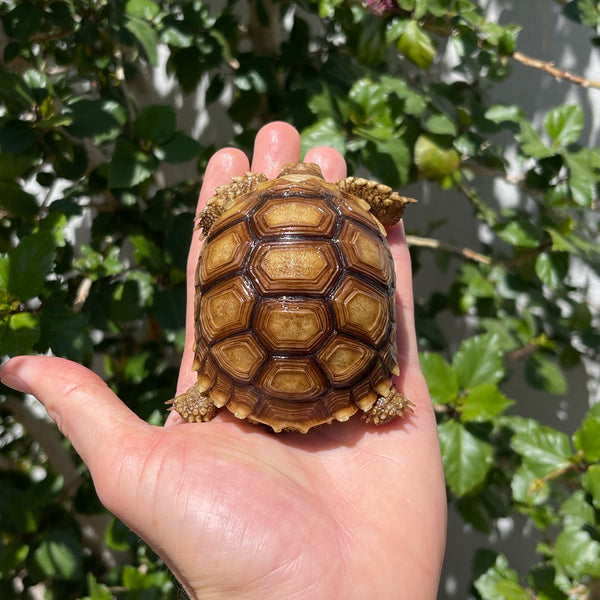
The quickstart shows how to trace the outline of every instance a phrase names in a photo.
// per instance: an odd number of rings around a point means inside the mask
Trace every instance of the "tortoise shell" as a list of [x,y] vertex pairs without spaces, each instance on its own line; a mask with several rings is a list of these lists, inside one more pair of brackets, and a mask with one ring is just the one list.
[[[305,432],[315,425],[346,420],[360,410],[368,416],[379,398],[402,397],[396,417],[409,402],[393,389],[391,376],[398,373],[396,354],[395,276],[393,260],[381,223],[369,211],[370,205],[345,190],[343,185],[326,183],[315,169],[293,165],[272,181],[261,176],[252,190],[222,202],[217,215],[207,215],[209,226],[196,271],[194,370],[198,371],[195,393],[216,407],[226,406],[236,417],[267,425],[275,431],[294,430]],[[175,401],[175,408],[189,420],[207,420],[206,415],[193,415],[194,410]],[[387,420],[381,410],[372,414],[371,422]]]

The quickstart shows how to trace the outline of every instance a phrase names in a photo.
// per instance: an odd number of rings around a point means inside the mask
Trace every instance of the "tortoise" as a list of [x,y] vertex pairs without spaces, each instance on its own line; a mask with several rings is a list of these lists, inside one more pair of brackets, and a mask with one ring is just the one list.
[[195,285],[195,337],[193,370],[199,372],[196,383],[169,403],[187,422],[208,422],[223,405],[238,418],[270,427],[274,432],[293,431],[307,432],[312,427],[334,421],[346,421],[360,410],[365,421],[379,426],[412,409],[412,403],[394,388],[391,377],[400,373],[396,360],[395,276],[394,266],[384,227],[398,222],[410,200],[393,191],[390,187],[363,178],[351,177],[332,183],[326,182],[318,165],[311,163],[291,163],[283,167],[277,178],[270,180],[262,173],[248,173],[217,189],[200,215],[199,226],[205,239],[197,266]]

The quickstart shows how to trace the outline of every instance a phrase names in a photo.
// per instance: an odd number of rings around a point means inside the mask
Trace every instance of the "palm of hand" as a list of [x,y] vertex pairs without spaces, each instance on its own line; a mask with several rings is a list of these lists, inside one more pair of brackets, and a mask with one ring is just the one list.
[[[80,366],[65,360],[45,357],[23,357],[9,361],[1,371],[4,383],[37,396],[89,466],[102,503],[149,543],[166,562],[192,598],[361,599],[435,599],[445,540],[445,494],[434,415],[418,362],[413,320],[410,263],[401,227],[393,229],[388,237],[397,266],[399,363],[402,374],[397,386],[415,405],[415,414],[379,429],[363,425],[358,419],[314,429],[307,434],[268,434],[262,429],[239,422],[225,410],[209,424],[186,424],[173,412],[164,428],[151,427],[134,416],[97,376]],[[280,123],[263,128],[256,140],[253,169],[274,176],[285,162],[298,161],[299,139],[295,131]],[[205,202],[215,187],[248,169],[247,159],[237,151],[229,150],[216,154],[207,170],[199,204]],[[327,149],[316,149],[304,159],[319,162],[327,179],[343,178],[346,169],[340,156]],[[186,389],[194,382],[191,371],[193,332],[193,302],[188,300],[187,336],[178,391]],[[188,280],[192,282],[200,244],[195,240],[189,253]]]

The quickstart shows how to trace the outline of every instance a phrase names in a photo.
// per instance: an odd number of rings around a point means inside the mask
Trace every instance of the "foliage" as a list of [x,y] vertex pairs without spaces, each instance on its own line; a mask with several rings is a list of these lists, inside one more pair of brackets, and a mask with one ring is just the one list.
[[[514,60],[526,61],[518,51],[519,25],[489,22],[476,0],[370,0],[365,7],[343,0],[306,0],[298,4],[257,2],[246,12],[233,0],[215,6],[196,0],[7,0],[1,4],[0,129],[0,355],[49,352],[94,366],[141,417],[159,424],[165,415],[161,403],[172,395],[183,337],[185,260],[201,173],[215,146],[231,143],[247,150],[260,124],[278,117],[301,129],[303,149],[322,143],[344,152],[351,171],[363,170],[397,188],[419,180],[440,188],[436,203],[453,193],[465,198],[482,235],[479,249],[463,249],[436,238],[435,206],[424,232],[410,231],[415,274],[433,247],[438,268],[452,283],[419,298],[416,309],[423,365],[437,412],[449,496],[467,523],[482,531],[494,530],[500,518],[522,514],[539,530],[538,563],[527,573],[517,573],[506,557],[483,548],[473,559],[473,594],[479,599],[586,598],[600,577],[600,410],[593,406],[572,436],[520,414],[520,398],[508,398],[502,390],[522,370],[528,386],[548,395],[566,395],[569,369],[598,358],[597,316],[573,270],[599,272],[597,207],[600,177],[600,151],[581,142],[588,124],[579,104],[560,105],[548,111],[538,128],[519,106],[495,103],[494,86],[510,77]],[[37,587],[49,598],[176,598],[176,587],[156,556],[101,508],[88,475],[70,449],[36,412],[36,406],[6,390],[0,410],[0,596],[25,599]],[[200,94],[211,117],[225,110],[223,131],[240,132],[232,138],[198,142],[182,130],[171,98],[149,103],[143,90],[152,69],[167,72],[183,95]],[[564,16],[577,22],[593,44],[599,44],[600,10],[594,0],[562,1]],[[486,191],[482,181],[492,177],[513,184],[519,201],[507,207]],[[464,324],[464,340],[454,350],[446,317]],[[520,163],[512,165],[499,139],[515,145]],[[444,67],[441,58],[451,46],[456,63]]]

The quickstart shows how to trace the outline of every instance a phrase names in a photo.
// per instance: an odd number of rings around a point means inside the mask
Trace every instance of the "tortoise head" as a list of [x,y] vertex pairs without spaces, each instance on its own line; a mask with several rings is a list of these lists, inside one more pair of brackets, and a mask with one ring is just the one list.
[[288,163],[283,166],[278,177],[282,177],[290,175],[300,175],[317,177],[323,179],[322,171],[318,165],[314,163],[308,163],[301,162],[297,163]]

